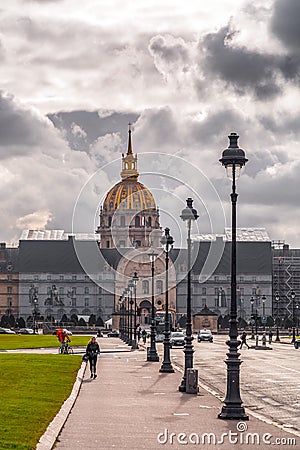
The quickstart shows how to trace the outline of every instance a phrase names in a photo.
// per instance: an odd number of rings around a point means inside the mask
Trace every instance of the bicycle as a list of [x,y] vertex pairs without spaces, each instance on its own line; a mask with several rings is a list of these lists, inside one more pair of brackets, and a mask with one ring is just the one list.
[[70,346],[69,346],[68,342],[64,342],[60,344],[62,345],[58,348],[58,353],[61,354],[73,354],[74,352],[72,347]]

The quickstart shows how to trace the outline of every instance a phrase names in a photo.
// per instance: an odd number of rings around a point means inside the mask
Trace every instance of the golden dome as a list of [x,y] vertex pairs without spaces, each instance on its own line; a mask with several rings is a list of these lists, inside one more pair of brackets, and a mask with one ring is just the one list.
[[137,156],[134,156],[132,151],[131,134],[131,124],[129,124],[129,134],[127,155],[122,154],[122,167],[121,176],[122,180],[113,187],[108,193],[103,204],[103,211],[114,211],[118,209],[125,210],[131,210],[140,211],[152,209],[156,209],[156,206],[154,198],[150,191],[141,183],[136,180],[138,180],[137,163]]
[[106,197],[103,204],[103,211],[114,211],[118,209],[123,210],[133,210],[140,211],[152,209],[156,209],[156,206],[154,198],[150,191],[141,183],[135,180],[131,179],[126,179],[116,184],[113,188],[111,188]]

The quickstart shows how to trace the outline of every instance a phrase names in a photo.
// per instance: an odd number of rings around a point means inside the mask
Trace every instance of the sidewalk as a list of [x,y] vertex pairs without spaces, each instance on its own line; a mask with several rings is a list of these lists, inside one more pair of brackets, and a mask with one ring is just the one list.
[[[275,445],[277,438],[277,448],[300,448],[300,437],[289,433],[269,423],[265,423],[249,414],[248,422],[224,421],[217,418],[222,406],[221,401],[201,387],[198,395],[181,393],[177,390],[183,375],[179,372],[164,374],[159,373],[161,362],[146,362],[146,351],[141,349],[134,352],[103,353],[98,361],[98,378],[91,381],[88,367],[85,373],[79,395],[60,434],[55,448],[67,450],[118,449],[138,450],[195,448],[234,449],[270,449],[270,444]],[[101,339],[101,348],[105,351],[105,341]]]

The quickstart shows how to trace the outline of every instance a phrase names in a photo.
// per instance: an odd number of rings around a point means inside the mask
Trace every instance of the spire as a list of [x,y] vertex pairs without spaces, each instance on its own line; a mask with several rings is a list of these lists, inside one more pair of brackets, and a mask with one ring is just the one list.
[[128,132],[129,136],[128,141],[128,148],[127,155],[133,154],[132,149],[131,134],[131,125],[133,124],[129,123],[128,126]]
[[138,178],[137,165],[137,156],[134,156],[132,149],[132,142],[131,135],[132,131],[131,126],[131,122],[127,125],[129,126],[128,133],[129,137],[128,138],[128,148],[127,153],[126,155],[122,154],[122,169],[121,176],[122,180],[137,180]]

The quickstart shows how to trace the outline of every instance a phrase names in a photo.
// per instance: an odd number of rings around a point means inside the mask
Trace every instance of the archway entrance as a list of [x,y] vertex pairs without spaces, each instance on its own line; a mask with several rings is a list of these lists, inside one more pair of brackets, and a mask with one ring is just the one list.
[[146,299],[142,301],[141,301],[139,305],[140,311],[141,312],[140,323],[142,325],[150,325],[151,323],[151,315],[152,305],[150,301]]

